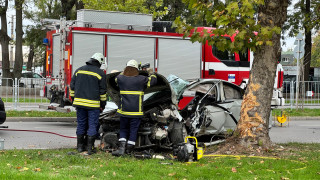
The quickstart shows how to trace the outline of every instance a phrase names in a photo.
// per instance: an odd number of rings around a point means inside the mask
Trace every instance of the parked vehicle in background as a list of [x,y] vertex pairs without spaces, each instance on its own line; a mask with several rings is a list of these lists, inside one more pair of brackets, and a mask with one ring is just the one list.
[[20,81],[19,82],[19,86],[22,87],[33,88],[37,87],[41,87],[45,85],[45,78],[43,78],[40,74],[32,72],[28,72],[28,71],[26,72],[22,72]]

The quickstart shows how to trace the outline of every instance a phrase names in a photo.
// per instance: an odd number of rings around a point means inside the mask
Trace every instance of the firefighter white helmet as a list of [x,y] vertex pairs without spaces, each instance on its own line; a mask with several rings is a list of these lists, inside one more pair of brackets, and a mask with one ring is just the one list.
[[101,53],[96,53],[90,58],[98,60],[100,64],[103,64],[104,60],[104,55]]
[[134,67],[134,68],[138,69],[138,65],[137,61],[132,59],[133,60],[130,60],[127,62],[127,66]]

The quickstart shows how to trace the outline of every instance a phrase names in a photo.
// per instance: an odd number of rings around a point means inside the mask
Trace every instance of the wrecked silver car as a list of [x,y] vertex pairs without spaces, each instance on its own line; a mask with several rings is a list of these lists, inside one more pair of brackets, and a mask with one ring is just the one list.
[[[200,80],[190,83],[172,75],[166,78],[156,73],[158,81],[156,85],[145,90],[145,94],[143,102],[144,114],[138,133],[138,137],[135,148],[138,149],[151,148],[153,147],[170,149],[175,145],[184,141],[185,136],[193,136],[197,137],[206,136],[210,137],[224,133],[229,129],[234,130],[239,119],[241,102],[242,102],[243,90],[239,87],[231,83],[224,81],[215,79],[207,80]],[[102,133],[101,144],[101,148],[105,150],[109,150],[117,148],[118,137],[120,124],[120,118],[116,113],[116,106],[100,114],[100,122],[101,126],[100,131]],[[116,105],[120,105],[120,99],[119,90],[114,80],[119,73],[107,74],[107,82],[108,94]],[[179,111],[178,107],[179,100],[185,103],[183,108]],[[149,75],[146,73],[140,72],[141,75]]]

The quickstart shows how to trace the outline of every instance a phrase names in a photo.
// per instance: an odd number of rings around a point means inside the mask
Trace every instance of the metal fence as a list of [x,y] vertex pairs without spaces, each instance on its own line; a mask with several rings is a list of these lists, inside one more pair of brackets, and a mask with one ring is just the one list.
[[49,103],[49,99],[48,101],[46,97],[44,97],[44,87],[46,83],[46,79],[44,78],[23,78],[19,79],[15,78],[16,79],[6,78],[2,78],[0,82],[0,94],[2,99],[5,104],[5,107],[11,109],[17,109],[21,107],[39,107],[39,104]]
[[298,98],[297,96],[297,92],[296,81],[284,81],[283,86],[283,96],[285,99],[285,106],[289,106],[293,107],[297,106],[297,102],[299,106],[319,106],[320,104],[320,81],[303,81],[299,82],[299,89]]
[[[45,96],[44,88],[46,84],[46,78],[26,78],[16,79],[6,78],[2,78],[0,81],[0,96],[5,104],[6,108],[15,109],[22,107],[39,107],[39,104],[49,104],[50,102]],[[320,106],[320,81],[300,81],[299,85],[298,106]],[[296,81],[283,81],[283,96],[285,99],[285,107],[295,107],[297,102],[296,95]],[[52,82],[52,84],[56,84],[60,81],[56,80],[58,82]]]

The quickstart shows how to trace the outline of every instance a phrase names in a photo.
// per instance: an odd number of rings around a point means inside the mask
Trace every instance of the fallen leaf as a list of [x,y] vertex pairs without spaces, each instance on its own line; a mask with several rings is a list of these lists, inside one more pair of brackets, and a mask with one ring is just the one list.
[[261,164],[265,162],[263,160],[259,162],[261,163]]
[[288,180],[290,179],[286,177],[282,177],[279,179],[284,180]]
[[23,172],[21,171],[26,171],[30,169],[26,167],[23,167],[23,168],[19,170],[19,171]]
[[21,169],[23,167],[16,167],[16,169]]
[[235,167],[232,167],[232,172],[234,173],[238,172],[237,171]]
[[113,176],[116,176],[116,172],[113,172]]
[[171,173],[167,175],[172,176],[176,175],[176,173],[175,173]]
[[100,165],[100,167],[103,167],[103,165]]
[[91,178],[95,178],[94,174],[93,176],[92,174]]
[[128,177],[134,177],[132,175],[128,175]]
[[42,152],[38,151],[38,155],[41,155],[41,153]]
[[247,171],[252,174],[253,172],[251,170]]
[[42,170],[39,168],[35,168],[34,171],[39,172]]

